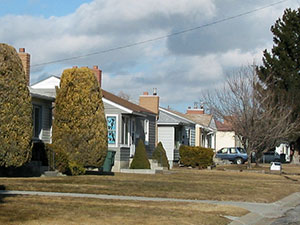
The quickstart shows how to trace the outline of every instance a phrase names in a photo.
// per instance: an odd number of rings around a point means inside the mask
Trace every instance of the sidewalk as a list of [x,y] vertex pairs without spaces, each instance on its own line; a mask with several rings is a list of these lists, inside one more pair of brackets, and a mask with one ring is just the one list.
[[238,207],[243,208],[251,212],[246,215],[239,218],[230,218],[235,220],[230,223],[232,225],[242,225],[247,224],[266,225],[271,224],[277,220],[278,218],[282,217],[289,211],[300,205],[300,192],[294,193],[276,202],[272,203],[258,203],[244,202],[226,201],[204,200],[191,200],[187,199],[165,198],[142,197],[132,196],[109,195],[95,194],[69,193],[49,192],[23,191],[12,191],[0,190],[0,194],[5,195],[37,195],[44,196],[67,197],[91,198],[106,199],[122,200],[143,201],[152,201],[161,202],[165,201],[174,202],[204,203],[212,204],[225,205],[229,205]]

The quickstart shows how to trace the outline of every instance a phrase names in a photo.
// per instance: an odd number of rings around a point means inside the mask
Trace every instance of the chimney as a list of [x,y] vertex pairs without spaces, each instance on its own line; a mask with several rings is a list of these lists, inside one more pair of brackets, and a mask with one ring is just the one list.
[[93,70],[94,73],[96,77],[100,87],[101,87],[102,77],[102,71],[97,67],[99,66],[94,65],[92,70]]
[[25,74],[25,76],[28,86],[30,83],[30,54],[25,52],[25,48],[19,48],[19,52],[18,54],[21,60]]
[[158,89],[154,88],[153,95],[149,95],[148,92],[144,92],[139,98],[139,105],[144,108],[145,108],[158,115],[159,113],[159,96],[157,94],[157,90]]

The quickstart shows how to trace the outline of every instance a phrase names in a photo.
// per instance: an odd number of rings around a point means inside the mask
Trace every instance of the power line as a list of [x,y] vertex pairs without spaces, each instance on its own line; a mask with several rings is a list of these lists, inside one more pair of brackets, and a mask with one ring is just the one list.
[[231,20],[260,11],[274,6],[282,3],[287,1],[289,0],[282,0],[277,2],[258,8],[242,13],[222,19],[195,27],[175,32],[162,36],[142,41],[129,44],[111,48],[105,50],[99,51],[96,52],[83,55],[66,58],[37,64],[30,66],[33,67],[43,66],[45,65],[63,62],[87,57],[106,53],[131,47],[148,43],[168,38],[174,36],[180,35],[185,33],[193,31],[207,27]]

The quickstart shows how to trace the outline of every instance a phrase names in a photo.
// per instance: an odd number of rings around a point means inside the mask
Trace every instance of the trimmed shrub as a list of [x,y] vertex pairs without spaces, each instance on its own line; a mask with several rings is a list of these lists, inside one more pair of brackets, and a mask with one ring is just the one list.
[[103,165],[107,152],[108,147],[107,138],[107,127],[102,99],[102,93],[96,78],[91,69],[85,68],[73,68],[64,71],[61,78],[60,88],[57,89],[57,95],[55,103],[55,108],[53,126],[53,146],[56,154],[60,155],[62,168],[65,168],[65,155],[70,162],[75,162],[79,165],[86,166],[100,167]]
[[69,161],[67,154],[64,151],[57,149],[55,151],[55,164],[54,168],[60,172],[64,174],[70,174]]
[[142,140],[140,139],[137,146],[133,160],[130,166],[130,169],[150,169],[150,163],[148,159],[146,149],[144,144]]
[[198,166],[200,168],[206,168],[211,165],[213,164],[213,157],[214,153],[212,149],[208,148],[200,147],[189,146],[181,145],[179,150],[180,156],[180,162],[186,166],[190,166],[194,167]]
[[76,162],[72,161],[70,161],[68,165],[69,166],[69,170],[71,174],[72,175],[74,176],[81,175],[85,174],[86,170],[84,167]]
[[0,43],[0,166],[9,167],[17,167],[21,166],[30,160],[31,156],[32,143],[31,142],[33,132],[32,117],[32,106],[30,94],[28,89],[24,71],[21,60],[18,55],[18,54],[14,48],[8,45]]
[[169,169],[170,167],[166,153],[165,149],[164,148],[162,143],[160,142],[159,142],[152,155],[152,158],[158,161],[158,164],[159,162],[161,166],[166,167]]

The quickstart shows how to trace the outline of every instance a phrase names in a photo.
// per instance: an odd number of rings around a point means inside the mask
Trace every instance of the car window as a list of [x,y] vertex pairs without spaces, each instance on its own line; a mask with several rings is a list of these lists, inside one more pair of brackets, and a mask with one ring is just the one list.
[[246,150],[242,148],[238,148],[240,153],[246,153]]
[[236,149],[234,148],[230,148],[230,153],[232,154],[236,154]]
[[218,151],[218,153],[225,154],[227,153],[227,148],[222,148],[222,149]]

